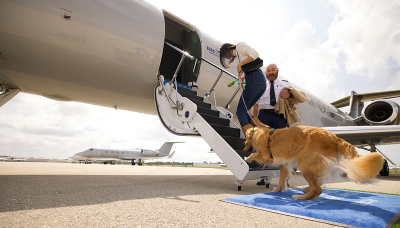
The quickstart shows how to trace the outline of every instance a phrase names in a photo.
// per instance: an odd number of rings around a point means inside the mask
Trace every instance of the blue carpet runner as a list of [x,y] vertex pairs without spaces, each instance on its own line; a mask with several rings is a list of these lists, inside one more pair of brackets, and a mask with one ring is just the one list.
[[341,226],[371,227],[375,228],[382,227],[391,227],[400,217],[400,196],[353,191],[330,189],[323,189],[323,193],[315,200],[301,200],[293,199],[292,195],[304,194],[300,189],[294,189],[279,193],[272,192],[227,198],[222,201],[224,201],[283,214]]

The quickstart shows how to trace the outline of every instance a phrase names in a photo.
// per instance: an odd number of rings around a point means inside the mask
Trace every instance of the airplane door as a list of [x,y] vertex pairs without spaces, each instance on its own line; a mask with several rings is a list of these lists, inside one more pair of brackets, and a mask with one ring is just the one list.
[[[183,30],[182,33],[182,37],[183,49],[191,55],[197,58],[201,58],[201,46],[200,39],[196,31],[191,31]],[[182,81],[183,84],[187,84],[190,82],[197,82],[198,73],[199,67],[200,62],[197,63],[194,61],[187,58],[184,60],[183,69],[184,77]],[[196,68],[195,69],[195,65],[196,63]]]

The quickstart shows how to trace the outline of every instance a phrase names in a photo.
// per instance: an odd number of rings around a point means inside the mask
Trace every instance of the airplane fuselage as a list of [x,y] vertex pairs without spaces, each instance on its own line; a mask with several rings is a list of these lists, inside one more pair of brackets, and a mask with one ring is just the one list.
[[141,149],[141,150],[126,150],[104,149],[98,149],[92,148],[85,151],[76,154],[75,156],[80,156],[88,158],[115,158],[125,160],[130,160],[140,158],[151,158],[158,157],[160,153],[158,151],[148,150]]
[[[18,88],[23,92],[40,95],[55,100],[80,102],[150,114],[156,114],[154,102],[154,87],[158,84],[157,76],[160,72],[166,78],[172,78],[174,71],[177,67],[181,55],[165,45],[165,41],[174,44],[198,59],[202,58],[220,66],[218,52],[221,43],[176,16],[142,1],[126,1],[106,2],[102,1],[28,0],[5,0],[0,3],[0,42],[1,46],[0,63],[0,83],[7,86]],[[324,127],[354,125],[351,117],[304,90],[311,101],[297,106],[305,125]],[[203,61],[201,63],[186,59],[178,76],[179,82],[186,85],[190,82],[196,82],[202,95],[209,91],[221,71]],[[228,88],[227,84],[234,79],[227,74],[223,74],[215,89],[217,105],[225,107],[238,85]],[[229,111],[235,113],[240,93],[232,101]],[[229,72],[236,75],[234,62],[229,70]],[[213,98],[209,102],[214,103]]]

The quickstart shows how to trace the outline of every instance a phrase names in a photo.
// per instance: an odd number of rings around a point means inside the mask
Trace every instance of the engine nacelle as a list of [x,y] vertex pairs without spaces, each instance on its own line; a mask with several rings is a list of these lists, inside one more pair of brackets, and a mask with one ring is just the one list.
[[141,154],[147,156],[157,156],[158,154],[158,152],[156,151],[143,149],[142,150]]
[[394,102],[390,101],[382,100],[378,100],[369,104],[362,110],[362,114],[361,115],[364,121],[369,125],[400,125],[400,121],[399,110],[400,108],[398,104]]

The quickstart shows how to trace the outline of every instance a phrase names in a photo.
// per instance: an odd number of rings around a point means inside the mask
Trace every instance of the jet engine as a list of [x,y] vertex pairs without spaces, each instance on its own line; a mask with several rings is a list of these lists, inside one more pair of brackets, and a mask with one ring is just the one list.
[[372,102],[365,107],[362,111],[361,115],[364,121],[369,125],[400,125],[400,119],[399,112],[400,106],[396,103],[391,101],[383,100],[379,100]]
[[157,151],[149,150],[142,150],[142,154],[148,156],[157,156],[158,154],[158,152]]

